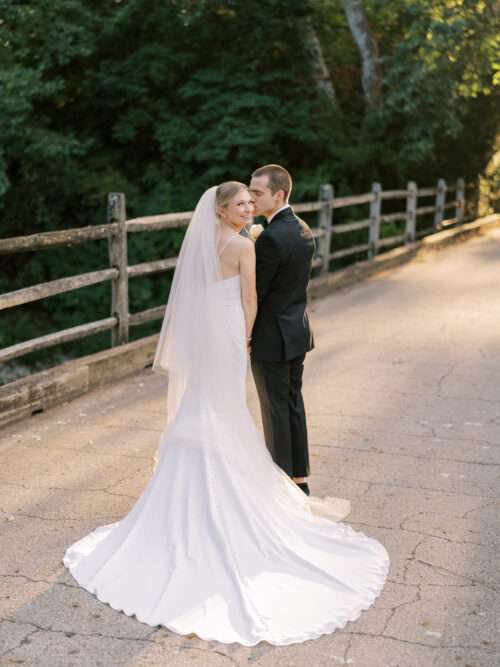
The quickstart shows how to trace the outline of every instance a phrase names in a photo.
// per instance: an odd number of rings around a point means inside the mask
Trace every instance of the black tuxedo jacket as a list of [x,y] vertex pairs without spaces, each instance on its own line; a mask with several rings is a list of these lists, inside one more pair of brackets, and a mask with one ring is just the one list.
[[258,237],[255,244],[256,258],[256,276],[258,303],[258,312],[252,332],[251,354],[253,359],[259,361],[286,361],[302,355],[314,347],[313,338],[306,311],[307,288],[311,273],[314,250],[314,240],[311,230],[306,223],[297,217],[290,207],[279,212]]

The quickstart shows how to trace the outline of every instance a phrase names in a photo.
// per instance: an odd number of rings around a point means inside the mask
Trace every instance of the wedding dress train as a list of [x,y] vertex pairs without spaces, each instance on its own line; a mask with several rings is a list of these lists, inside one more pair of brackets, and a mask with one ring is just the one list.
[[[154,473],[130,512],[121,521],[100,527],[68,548],[63,562],[80,585],[105,603],[152,626],[163,626],[181,634],[194,633],[203,639],[251,646],[263,640],[278,646],[315,638],[357,619],[362,611],[372,605],[384,585],[389,566],[388,553],[379,542],[338,521],[349,512],[348,500],[308,498],[273,461],[248,411],[245,394],[247,366],[245,327],[239,276],[212,283],[211,291],[227,334],[221,372],[231,385],[231,400],[216,406],[194,374],[173,397],[175,408],[160,441]],[[176,385],[174,370],[168,385]],[[210,347],[202,353],[210,355]]]

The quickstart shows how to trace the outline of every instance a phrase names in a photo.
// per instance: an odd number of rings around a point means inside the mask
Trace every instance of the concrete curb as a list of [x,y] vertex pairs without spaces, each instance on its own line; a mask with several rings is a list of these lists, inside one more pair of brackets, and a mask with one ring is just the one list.
[[[118,380],[151,364],[154,356],[158,334],[143,339],[65,363],[52,369],[27,376],[0,387],[0,427],[77,397],[106,382]],[[323,298],[335,290],[360,281],[403,264],[426,253],[442,249],[453,243],[465,240],[500,224],[500,215],[494,214],[451,229],[444,230],[416,242],[379,255],[372,259],[356,263],[344,269],[312,281],[308,292],[311,299]]]
[[158,335],[154,335],[124,345],[68,362],[49,370],[30,375],[0,387],[0,427],[22,418],[45,410],[81,395],[105,382],[117,380],[145,367],[152,363]]

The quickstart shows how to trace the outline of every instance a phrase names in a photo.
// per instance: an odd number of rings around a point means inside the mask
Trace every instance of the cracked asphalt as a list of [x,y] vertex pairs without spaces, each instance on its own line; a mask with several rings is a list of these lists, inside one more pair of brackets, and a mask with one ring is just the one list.
[[[150,627],[112,610],[78,587],[60,562],[66,546],[97,526],[114,521],[128,512],[152,471],[152,459],[164,421],[166,403],[164,378],[146,370],[61,406],[4,428],[0,433],[0,665],[93,666],[306,667],[452,667],[499,667],[500,659],[499,483],[500,451],[500,229],[488,233],[332,294],[311,306],[317,347],[308,357],[305,375],[305,395],[311,443],[313,493],[350,498],[353,508],[347,522],[385,544],[392,558],[388,582],[374,606],[344,629],[315,640],[286,647],[223,645]],[[258,418],[256,394],[249,378],[249,398],[252,411]]]

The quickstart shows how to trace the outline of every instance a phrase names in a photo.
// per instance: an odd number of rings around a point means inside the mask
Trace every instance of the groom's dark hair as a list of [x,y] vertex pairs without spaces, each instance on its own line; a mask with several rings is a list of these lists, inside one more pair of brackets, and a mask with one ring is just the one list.
[[255,170],[252,174],[252,177],[269,176],[269,187],[274,195],[279,190],[284,190],[285,198],[287,201],[292,189],[292,180],[289,172],[282,166],[275,164],[269,164]]

